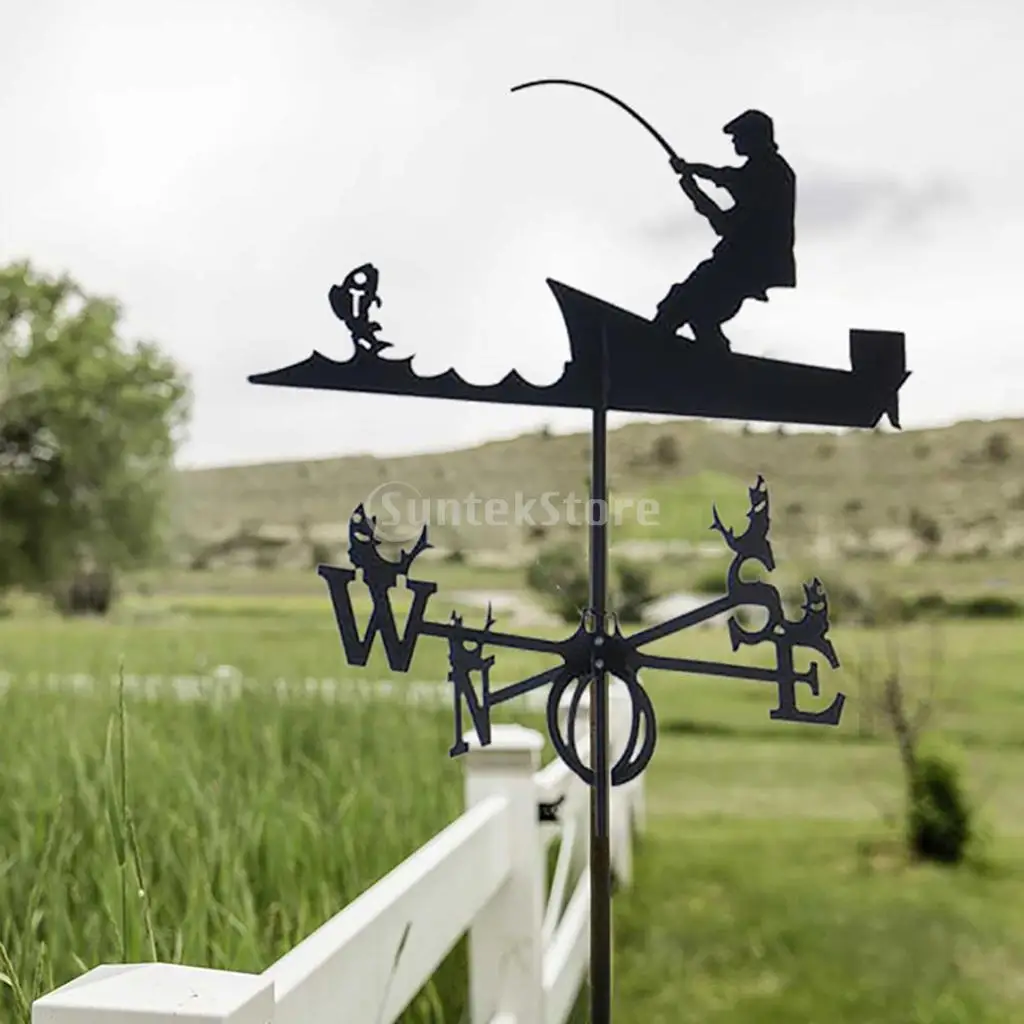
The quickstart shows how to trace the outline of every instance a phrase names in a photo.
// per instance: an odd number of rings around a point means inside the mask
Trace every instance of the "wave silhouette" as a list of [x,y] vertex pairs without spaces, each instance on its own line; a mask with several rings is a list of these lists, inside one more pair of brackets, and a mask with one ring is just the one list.
[[453,368],[432,376],[418,376],[411,366],[415,355],[393,360],[360,348],[346,361],[333,360],[316,350],[304,361],[247,378],[252,384],[424,397],[502,404],[592,409],[600,394],[602,342],[608,382],[607,407],[619,411],[831,426],[872,427],[885,415],[898,427],[898,390],[910,375],[905,366],[905,339],[902,333],[883,331],[850,331],[851,371],[730,353],[707,353],[661,330],[635,314],[553,280],[547,282],[560,306],[568,332],[572,356],[559,379],[549,384],[532,384],[514,368],[493,384],[470,384]]

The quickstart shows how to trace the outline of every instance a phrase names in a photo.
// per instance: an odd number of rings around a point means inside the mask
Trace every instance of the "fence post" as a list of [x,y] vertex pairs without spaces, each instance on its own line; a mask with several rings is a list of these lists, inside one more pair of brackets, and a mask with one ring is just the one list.
[[161,963],[123,965],[101,965],[35,1001],[32,1008],[32,1024],[197,1024],[273,1024],[275,1012],[274,983],[255,975]]
[[508,841],[512,870],[509,879],[491,902],[474,921],[469,932],[469,1019],[472,1024],[487,1024],[503,1013],[520,1024],[542,1024],[544,1019],[542,925],[544,906],[545,862],[542,848],[534,774],[538,769],[545,738],[536,731],[517,725],[493,725],[490,745],[482,747],[473,731],[464,736],[471,749],[464,755],[466,807],[473,806],[496,794],[508,799],[510,829]]
[[[626,798],[625,802],[628,808],[627,817],[630,828],[630,850],[632,856],[633,842],[634,838],[645,831],[646,825],[646,770],[624,787]],[[620,710],[622,720],[623,736],[627,735],[631,724],[632,712],[629,702],[629,694],[624,683],[619,690],[612,693],[612,699],[621,701]]]
[[[590,845],[588,841],[589,819],[589,793],[584,785],[574,778],[571,785],[560,817],[563,822],[568,822],[570,816],[576,816],[577,830],[570,861],[575,869],[581,869],[589,865]],[[589,720],[590,694],[586,690],[581,696],[577,706],[576,717],[575,737],[581,751],[589,750],[590,727]],[[572,694],[571,690],[561,698],[558,709],[559,728],[562,735],[568,738],[569,734],[568,713]],[[589,762],[589,752],[583,759],[585,763]]]
[[[610,820],[611,824],[611,857],[616,883],[626,889],[632,884],[632,782],[620,787],[615,787],[612,792]],[[612,764],[620,756],[628,739],[632,712],[630,695],[624,684],[614,679],[609,688],[609,709]]]

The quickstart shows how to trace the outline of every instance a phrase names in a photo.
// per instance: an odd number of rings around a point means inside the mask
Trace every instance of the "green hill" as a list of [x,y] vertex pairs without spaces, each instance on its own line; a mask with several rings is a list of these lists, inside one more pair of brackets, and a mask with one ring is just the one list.
[[[608,434],[614,540],[656,544],[708,541],[712,502],[717,504],[725,521],[734,523],[746,508],[746,487],[763,473],[772,491],[773,536],[785,544],[849,551],[885,556],[925,550],[957,557],[1024,552],[1024,420],[966,422],[945,428],[902,432],[875,430],[843,434],[754,432],[694,421],[631,424]],[[299,543],[335,546],[342,542],[349,512],[381,485],[399,482],[431,503],[483,499],[539,498],[543,494],[586,496],[590,438],[585,434],[557,436],[541,432],[452,452],[381,459],[363,456],[180,472],[173,515],[177,534],[193,552],[213,544],[252,543],[281,548]],[[541,525],[435,523],[431,532],[438,546],[469,551],[528,551],[540,542],[571,530],[566,524],[545,525]],[[657,514],[640,523],[633,508],[615,517],[615,500],[656,501]]]

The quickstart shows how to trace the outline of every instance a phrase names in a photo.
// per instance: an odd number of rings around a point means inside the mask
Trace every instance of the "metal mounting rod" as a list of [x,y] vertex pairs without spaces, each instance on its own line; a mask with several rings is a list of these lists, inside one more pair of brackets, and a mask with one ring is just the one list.
[[609,753],[608,680],[602,649],[607,631],[608,559],[607,412],[609,384],[607,338],[602,329],[597,367],[597,387],[592,418],[592,466],[590,486],[591,498],[589,512],[589,610],[594,639],[593,673],[591,682],[590,747],[594,783],[590,791],[590,1014],[591,1024],[611,1024],[612,941],[610,835],[609,823],[611,782]]

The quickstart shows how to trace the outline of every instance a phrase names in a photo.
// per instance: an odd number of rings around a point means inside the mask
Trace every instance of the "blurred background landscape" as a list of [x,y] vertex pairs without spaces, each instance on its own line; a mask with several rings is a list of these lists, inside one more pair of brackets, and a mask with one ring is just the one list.
[[[153,958],[259,972],[461,812],[461,774],[447,751],[450,709],[421,695],[442,690],[447,670],[443,645],[422,643],[407,678],[393,676],[378,649],[366,670],[346,667],[318,563],[348,564],[347,516],[361,501],[380,512],[386,490],[439,502],[586,494],[590,438],[544,430],[447,453],[176,470],[171,460],[191,400],[189,376],[157,347],[126,342],[118,333],[116,306],[22,263],[0,274],[0,324],[6,384],[0,414],[0,563],[3,567],[0,819],[3,847],[0,990],[8,1012],[26,1021],[30,1000],[95,963]],[[823,707],[841,690],[849,703],[837,730],[770,722],[771,691],[752,683],[647,674],[662,737],[648,776],[650,827],[638,854],[636,886],[616,900],[617,994],[622,1019],[673,1020],[1005,1020],[1022,998],[1024,692],[1018,680],[1024,649],[1024,420],[996,420],[923,430],[798,433],[694,422],[627,424],[609,435],[611,499],[648,500],[648,520],[626,512],[612,526],[612,603],[627,629],[725,593],[726,547],[710,528],[714,506],[727,525],[743,529],[750,485],[763,473],[770,489],[776,584],[798,617],[802,580],[824,579],[841,664],[801,706]],[[490,605],[502,626],[553,636],[572,630],[587,599],[585,525],[544,521],[427,523],[434,546],[415,564],[416,576],[439,582],[437,618],[454,609],[480,623]],[[407,1013],[408,1020],[459,1021],[465,992],[465,951],[459,946]],[[721,621],[658,643],[666,653],[766,664],[756,650],[733,655]],[[542,667],[531,654],[502,653],[495,680],[510,682]],[[526,705],[502,710],[504,718],[542,726],[540,714]]]
[[[650,522],[628,512],[612,528],[612,601],[627,631],[723,594],[727,560],[711,511],[740,531],[758,474],[770,488],[775,582],[796,617],[808,579],[824,581],[841,666],[799,700],[809,710],[848,697],[837,729],[772,722],[775,695],[760,683],[646,673],[660,727],[633,887],[615,899],[615,1020],[653,1024],[1006,1024],[1024,1009],[1024,355],[1019,301],[1022,139],[1006,126],[1007,98],[1019,95],[1024,8],[999,1],[841,6],[790,0],[688,6],[654,0],[325,3],[321,0],[188,0],[159,10],[125,0],[41,1],[4,10],[0,108],[8,145],[0,181],[0,1020],[28,1024],[31,1000],[100,963],[160,960],[259,973],[424,843],[463,811],[462,765],[450,759],[451,713],[442,696],[448,667],[443,643],[421,644],[408,676],[395,677],[378,649],[363,670],[347,667],[318,563],[346,564],[351,510],[390,491],[435,502],[585,495],[590,460],[587,414],[250,387],[245,378],[319,352],[344,360],[352,348],[326,302],[329,287],[366,259],[381,269],[383,337],[424,376],[453,367],[476,384],[500,379],[513,366],[538,385],[560,375],[568,350],[548,275],[642,315],[714,245],[654,143],[610,106],[569,90],[509,95],[513,83],[556,74],[596,83],[635,104],[690,160],[735,161],[721,126],[751,105],[771,113],[782,152],[798,173],[797,288],[746,307],[728,328],[734,351],[845,369],[849,328],[904,330],[911,377],[900,394],[903,429],[842,432],[614,417],[608,440],[611,498],[657,505]],[[439,582],[431,612],[543,635],[565,635],[586,602],[586,535],[580,523],[435,523],[415,575]],[[465,1024],[466,949],[460,944],[402,1017],[407,1024]],[[660,641],[659,653],[767,665],[768,651],[732,652],[724,622]],[[532,654],[498,655],[496,685],[544,668]],[[512,701],[494,717],[545,729],[535,706]]]

